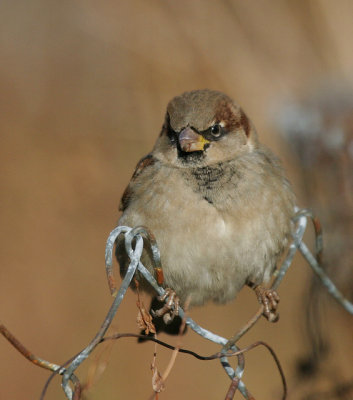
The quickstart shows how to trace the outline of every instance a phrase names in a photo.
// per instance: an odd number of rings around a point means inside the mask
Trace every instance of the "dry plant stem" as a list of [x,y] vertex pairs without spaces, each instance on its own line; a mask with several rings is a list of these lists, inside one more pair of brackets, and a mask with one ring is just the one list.
[[190,298],[188,298],[185,303],[184,310],[184,315],[182,319],[182,322],[180,326],[178,336],[177,345],[173,351],[170,361],[165,371],[162,376],[163,377],[163,381],[166,381],[175,363],[177,355],[180,349],[182,341],[182,336],[185,329],[188,309],[190,302]]
[[[151,366],[152,376],[152,387],[154,390],[154,392],[150,398],[150,400],[154,399],[158,400],[158,393],[165,389],[163,377],[160,374],[156,365],[157,361],[157,341],[155,341],[154,351],[153,358]],[[139,281],[135,278],[134,280],[135,282],[137,297],[138,298],[137,303],[142,320],[143,318],[143,323],[146,336],[151,332],[154,333],[154,339],[158,339],[157,338],[156,330],[153,324],[151,315],[148,312],[149,322],[147,322],[144,316],[144,306],[141,306],[140,294],[139,289]],[[139,320],[138,323],[139,326]]]
[[146,310],[144,305],[140,298],[139,283],[137,279],[136,278],[134,279],[135,283],[137,296],[137,302],[136,302],[138,310],[137,321],[137,326],[142,330],[144,330],[145,334],[145,335],[149,335],[150,333],[155,334],[156,334],[156,329],[153,323],[151,314]]
[[164,390],[165,388],[164,381],[161,375],[158,370],[157,365],[156,367],[157,355],[157,343],[155,343],[155,347],[154,351],[153,360],[151,365],[152,377],[152,387],[154,391],[154,392],[151,397],[152,400],[154,396],[156,400],[158,397],[158,393]]
[[177,345],[176,347],[173,351],[169,362],[166,369],[163,374],[162,377],[163,381],[165,382],[169,375],[175,363],[177,355],[179,351],[179,347]]
[[[185,304],[184,311],[184,315],[179,329],[177,345],[174,348],[170,359],[166,369],[162,375],[161,377],[163,386],[164,389],[164,384],[166,381],[175,363],[177,355],[178,355],[181,345],[182,340],[181,340],[186,324],[186,317],[188,308],[190,301],[190,299],[188,299]],[[153,363],[151,367],[153,371],[157,367],[155,367],[157,347],[157,342],[155,342],[155,349]],[[157,399],[158,393],[156,390],[153,395],[149,398],[151,400],[154,396],[155,395]],[[156,336],[155,334],[155,338],[156,340]]]

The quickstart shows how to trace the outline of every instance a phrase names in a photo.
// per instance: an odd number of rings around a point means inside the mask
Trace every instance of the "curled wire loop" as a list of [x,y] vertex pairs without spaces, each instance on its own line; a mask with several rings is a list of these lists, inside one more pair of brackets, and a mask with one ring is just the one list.
[[115,297],[117,290],[117,285],[116,280],[114,276],[113,269],[113,250],[115,243],[117,239],[121,233],[125,233],[128,231],[128,227],[120,226],[114,229],[109,235],[106,243],[105,254],[105,260],[106,272],[108,283],[110,289],[110,293]]
[[[134,253],[133,250],[133,243],[135,239],[141,240],[145,239],[151,254],[155,272],[157,277],[158,284],[163,284],[163,276],[159,249],[157,245],[156,240],[152,232],[146,227],[142,226],[138,226],[134,228],[130,228],[125,226],[119,226],[112,231],[109,235],[106,243],[105,256],[106,273],[110,292],[114,297],[117,293],[117,285],[113,270],[113,250],[118,237],[122,234],[126,235],[124,239],[126,252],[130,259]],[[141,258],[141,252],[139,259]]]
[[[75,394],[70,387],[70,383],[75,381],[74,371],[90,354],[103,338],[113,319],[137,270],[153,288],[158,295],[162,296],[165,292],[161,284],[162,269],[159,250],[154,236],[147,227],[140,226],[133,228],[121,226],[114,229],[110,234],[107,240],[105,253],[106,273],[111,294],[115,297],[106,317],[101,326],[100,330],[86,348],[75,357],[63,374],[62,385],[66,396],[69,400],[73,400]],[[296,208],[293,220],[293,231],[292,236],[293,240],[289,246],[287,254],[275,276],[270,288],[277,289],[292,262],[296,251],[299,250],[329,292],[349,313],[353,314],[353,304],[345,299],[321,267],[323,243],[320,223],[310,210]],[[243,328],[228,339],[218,335],[202,327],[189,317],[186,318],[186,324],[196,333],[204,338],[222,346],[221,352],[225,355],[219,359],[229,378],[237,384],[233,387],[238,388],[245,400],[253,398],[241,379],[244,373],[245,361],[243,354],[237,355],[238,363],[235,371],[228,362],[227,353],[239,350],[236,343],[256,322],[262,315],[263,310],[262,306]],[[125,247],[130,263],[119,289],[114,276],[112,265],[114,246],[120,235],[124,235]],[[308,217],[313,222],[315,233],[315,257],[303,242],[303,236],[307,226]],[[151,252],[156,278],[148,271],[141,261],[144,246]],[[186,317],[183,309],[179,306],[179,314],[181,318]]]

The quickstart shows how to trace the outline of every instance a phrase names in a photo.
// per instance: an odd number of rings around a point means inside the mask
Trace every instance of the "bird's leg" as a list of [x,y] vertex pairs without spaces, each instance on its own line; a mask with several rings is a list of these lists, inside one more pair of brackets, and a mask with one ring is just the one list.
[[163,295],[158,297],[158,301],[163,301],[167,300],[163,307],[157,310],[151,310],[152,315],[155,317],[159,317],[163,316],[164,323],[169,324],[173,321],[174,317],[178,315],[178,310],[180,302],[179,298],[173,290],[167,287]]
[[271,322],[277,322],[279,318],[279,315],[277,311],[278,305],[280,300],[279,296],[275,290],[271,289],[264,288],[263,286],[250,283],[249,286],[254,290],[258,300],[260,304],[264,305],[264,310],[263,315]]

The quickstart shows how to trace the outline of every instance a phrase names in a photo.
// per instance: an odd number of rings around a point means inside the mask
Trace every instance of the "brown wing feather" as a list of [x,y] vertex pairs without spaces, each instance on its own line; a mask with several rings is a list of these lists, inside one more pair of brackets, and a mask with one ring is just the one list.
[[154,164],[156,160],[155,159],[152,154],[148,154],[139,161],[136,167],[132,177],[122,196],[119,206],[119,210],[124,212],[127,207],[129,206],[133,193],[132,184],[143,171],[146,168]]

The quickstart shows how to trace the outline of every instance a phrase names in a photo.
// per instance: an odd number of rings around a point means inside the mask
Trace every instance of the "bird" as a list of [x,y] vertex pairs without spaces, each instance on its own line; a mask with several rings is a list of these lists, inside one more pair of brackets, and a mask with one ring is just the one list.
[[[118,221],[118,226],[146,226],[154,234],[159,249],[164,278],[163,286],[166,290],[165,297],[152,300],[152,306],[162,308],[151,310],[156,322],[163,318],[164,326],[177,317],[177,308],[188,302],[188,307],[201,306],[210,301],[220,304],[233,300],[245,285],[255,289],[259,302],[264,305],[264,316],[272,322],[278,319],[277,307],[279,298],[277,293],[265,288],[276,269],[276,265],[291,236],[291,223],[295,207],[295,195],[278,157],[259,141],[256,129],[241,107],[227,95],[217,90],[203,89],[189,91],[175,97],[168,103],[163,125],[152,151],[140,160],[130,181],[122,196],[119,208],[122,213]],[[129,262],[122,239],[117,239],[116,254],[122,277],[126,272]],[[141,262],[154,275],[153,263],[148,251],[144,249]],[[137,275],[138,287],[154,296],[151,287],[142,277]],[[162,307],[163,302],[168,295],[173,301]]]

